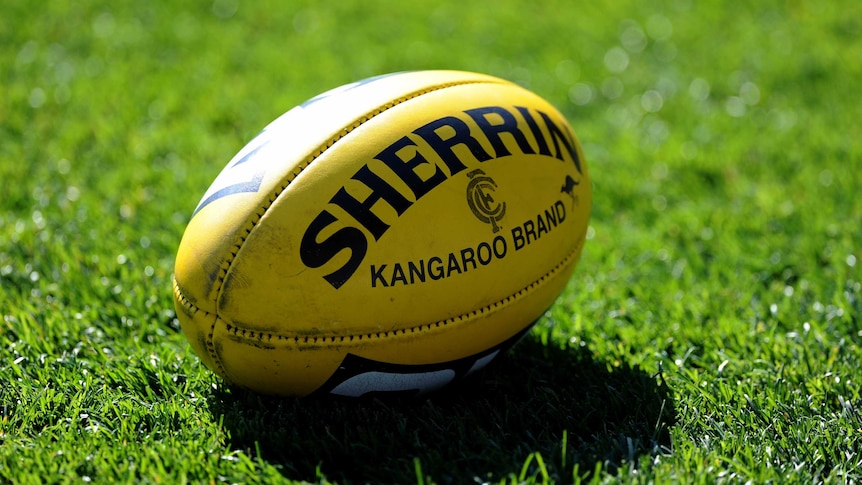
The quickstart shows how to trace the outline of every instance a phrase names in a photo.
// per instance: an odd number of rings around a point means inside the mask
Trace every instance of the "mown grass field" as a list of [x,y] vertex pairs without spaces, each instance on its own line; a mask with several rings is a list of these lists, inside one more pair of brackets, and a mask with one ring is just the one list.
[[[862,96],[862,9],[855,1],[731,2],[664,0],[605,2],[405,2],[401,1],[191,2],[8,1],[0,8],[0,483],[270,483],[298,481],[351,483],[596,482],[668,483],[862,482],[862,321]],[[523,343],[468,385],[417,402],[301,400],[262,398],[225,386],[189,350],[173,311],[171,277],[176,247],[197,201],[224,164],[270,120],[320,91],[392,70],[462,68],[506,77],[537,92],[563,110],[582,141],[593,180],[594,205],[587,247],[569,287]]]

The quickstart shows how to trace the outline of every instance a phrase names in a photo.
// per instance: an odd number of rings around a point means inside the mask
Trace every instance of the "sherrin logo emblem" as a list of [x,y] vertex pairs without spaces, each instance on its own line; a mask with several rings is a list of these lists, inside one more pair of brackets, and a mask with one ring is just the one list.
[[499,232],[501,228],[498,224],[505,214],[506,208],[505,202],[499,202],[494,199],[493,193],[496,189],[497,185],[492,178],[485,175],[485,172],[480,169],[476,169],[467,173],[471,180],[467,187],[467,200],[470,208],[473,213],[480,221],[491,224],[494,233]]
[[544,314],[567,284],[584,247],[592,199],[590,178],[578,141],[566,118],[548,102],[526,89],[496,77],[457,71],[418,71],[381,76],[332,89],[288,111],[260,132],[226,164],[194,209],[177,252],[173,287],[176,313],[186,337],[202,362],[226,381],[261,393],[299,396],[322,394],[353,396],[384,394],[421,394],[473,374],[511,346]]

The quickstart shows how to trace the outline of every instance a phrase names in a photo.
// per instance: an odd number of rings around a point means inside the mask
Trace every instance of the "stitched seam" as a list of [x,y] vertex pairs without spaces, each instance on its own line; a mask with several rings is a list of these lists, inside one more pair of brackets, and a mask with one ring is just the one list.
[[511,303],[525,296],[541,286],[546,280],[556,275],[563,268],[570,264],[578,253],[583,244],[584,240],[580,239],[576,247],[571,250],[568,255],[555,266],[543,275],[524,287],[509,296],[478,309],[470,311],[448,319],[402,329],[351,335],[306,336],[292,335],[282,335],[275,333],[250,330],[226,323],[226,330],[237,336],[260,341],[280,341],[291,340],[296,344],[314,345],[319,344],[338,343],[338,344],[382,339],[430,330],[465,321],[483,314],[499,310]]
[[205,318],[213,317],[213,322],[210,326],[209,332],[205,340],[207,352],[209,353],[218,367],[217,372],[222,376],[227,377],[227,373],[221,361],[217,356],[213,340],[213,336],[215,329],[216,322],[218,321],[218,315],[209,312],[193,304],[185,295],[180,287],[175,275],[173,276],[174,296],[183,306],[194,314],[203,313]]

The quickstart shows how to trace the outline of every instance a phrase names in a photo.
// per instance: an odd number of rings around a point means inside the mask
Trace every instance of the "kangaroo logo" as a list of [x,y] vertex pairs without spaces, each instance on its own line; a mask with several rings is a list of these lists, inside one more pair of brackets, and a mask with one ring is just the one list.
[[470,180],[466,192],[468,205],[475,216],[482,222],[491,224],[494,233],[498,233],[501,229],[498,223],[504,216],[506,211],[506,203],[495,201],[493,194],[498,186],[492,178],[488,176],[480,169],[476,169],[466,173]]
[[574,188],[580,184],[580,182],[576,181],[569,175],[567,175],[564,184],[561,189],[561,193],[566,193],[572,200],[572,207],[577,203],[578,199],[574,192]]

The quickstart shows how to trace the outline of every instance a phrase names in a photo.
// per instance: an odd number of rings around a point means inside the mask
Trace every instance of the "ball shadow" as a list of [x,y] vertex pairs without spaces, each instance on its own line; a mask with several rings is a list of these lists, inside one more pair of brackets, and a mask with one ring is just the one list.
[[581,471],[594,469],[597,462],[613,467],[625,460],[636,460],[640,455],[660,453],[669,448],[669,429],[676,419],[670,392],[659,376],[651,376],[641,370],[624,365],[614,367],[595,360],[586,349],[544,346],[529,335],[505,356],[474,377],[424,399],[402,400],[379,399],[351,400],[327,398],[286,399],[260,396],[235,388],[219,387],[210,399],[211,412],[230,432],[230,445],[279,467],[283,475],[292,479],[315,481],[321,476],[343,483],[416,483],[416,459],[424,476],[430,476],[438,483],[462,483],[474,480],[489,481],[519,474],[531,452],[540,452],[549,475],[559,481],[570,481],[576,463]]

